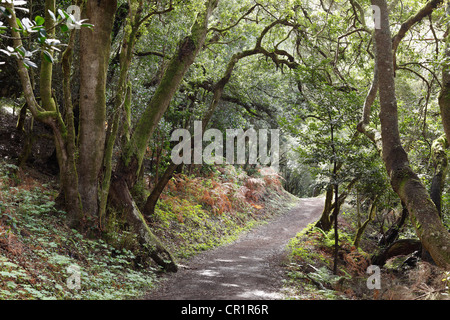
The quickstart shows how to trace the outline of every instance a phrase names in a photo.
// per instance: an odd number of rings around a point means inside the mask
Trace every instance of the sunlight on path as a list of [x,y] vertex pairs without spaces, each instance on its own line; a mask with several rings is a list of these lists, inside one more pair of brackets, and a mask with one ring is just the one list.
[[225,299],[248,300],[264,300],[283,299],[282,285],[283,271],[282,265],[285,255],[285,248],[289,241],[293,237],[310,223],[319,219],[323,206],[323,198],[301,199],[298,206],[285,214],[241,236],[236,242],[204,253],[192,258],[177,274],[168,276],[161,286],[145,298],[153,300],[220,300]]

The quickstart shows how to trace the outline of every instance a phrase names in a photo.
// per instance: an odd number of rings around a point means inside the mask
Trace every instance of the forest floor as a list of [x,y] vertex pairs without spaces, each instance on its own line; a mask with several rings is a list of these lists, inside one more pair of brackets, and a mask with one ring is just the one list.
[[197,255],[184,262],[180,271],[176,274],[167,276],[158,288],[144,297],[144,299],[159,300],[216,300],[227,299],[238,300],[243,299],[250,300],[281,299],[285,298],[282,282],[285,270],[283,265],[286,261],[286,247],[289,241],[293,237],[310,223],[318,219],[323,208],[323,198],[312,198],[310,199],[301,199],[299,204],[288,212],[275,218],[267,223],[247,232],[232,243]]

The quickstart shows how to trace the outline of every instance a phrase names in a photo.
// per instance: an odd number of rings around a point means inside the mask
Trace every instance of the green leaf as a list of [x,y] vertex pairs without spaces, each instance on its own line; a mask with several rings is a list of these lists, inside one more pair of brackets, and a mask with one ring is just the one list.
[[69,14],[68,14],[64,11],[60,9],[58,9],[58,12],[62,19],[66,19],[70,18]]
[[25,57],[25,54],[26,52],[22,46],[20,47],[15,48],[15,51],[19,53],[22,57]]
[[34,68],[38,68],[38,67],[35,63],[28,59],[24,59],[23,62],[25,66],[25,67],[30,68],[30,67]]
[[87,24],[82,24],[81,27],[86,27],[92,30],[94,29],[94,25],[93,24],[89,24],[85,23]]
[[60,27],[63,32],[67,32],[70,31],[68,26],[66,24],[62,24]]
[[43,55],[46,61],[53,64],[54,60],[52,56],[48,51],[44,50],[43,53]]
[[34,20],[35,20],[36,24],[39,26],[43,25],[45,23],[45,19],[44,18],[40,16],[36,16]]
[[20,29],[24,29],[21,21],[19,18],[16,18],[17,25],[18,25]]

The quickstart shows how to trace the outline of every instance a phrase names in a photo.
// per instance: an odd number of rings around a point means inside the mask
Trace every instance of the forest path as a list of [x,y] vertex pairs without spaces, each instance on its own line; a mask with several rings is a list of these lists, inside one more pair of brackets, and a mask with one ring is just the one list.
[[182,266],[176,274],[171,274],[153,291],[143,298],[149,300],[274,300],[283,299],[282,286],[283,273],[282,264],[286,255],[286,246],[293,237],[310,223],[316,221],[322,213],[324,198],[302,198],[297,206],[286,213],[275,218],[267,223],[245,233],[235,242],[197,255],[189,260],[186,266]]

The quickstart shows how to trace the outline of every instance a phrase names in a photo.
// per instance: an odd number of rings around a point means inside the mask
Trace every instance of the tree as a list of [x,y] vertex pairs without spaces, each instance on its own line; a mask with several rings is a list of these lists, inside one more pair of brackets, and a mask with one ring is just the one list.
[[[23,28],[19,27],[14,4],[7,4],[5,8],[14,44],[14,50],[20,53],[15,55],[19,60],[18,67],[25,98],[34,118],[47,124],[53,128],[60,169],[61,182],[68,214],[68,225],[85,229],[95,228],[99,215],[99,197],[97,190],[101,187],[101,212],[105,207],[105,193],[112,193],[112,201],[119,208],[124,202],[130,224],[138,235],[141,242],[156,261],[172,270],[177,269],[170,255],[153,235],[134,204],[129,190],[133,187],[141,164],[144,151],[155,127],[163,115],[186,73],[204,43],[208,28],[208,21],[218,1],[206,1],[201,9],[189,35],[181,41],[177,52],[169,65],[157,91],[127,143],[120,164],[112,176],[112,189],[108,192],[110,165],[104,176],[103,163],[110,164],[112,149],[118,126],[117,117],[114,122],[114,131],[109,135],[114,138],[106,140],[106,79],[109,62],[112,29],[117,5],[117,1],[88,1],[83,11],[84,16],[96,25],[92,28],[83,29],[80,36],[80,111],[79,136],[76,138],[73,109],[70,93],[71,58],[74,46],[73,30],[69,46],[63,57],[65,74],[64,85],[66,122],[65,123],[52,95],[52,51],[44,50],[41,66],[41,87],[42,105],[39,105],[34,94],[27,68],[34,65],[22,48],[21,32],[28,32]],[[121,73],[116,100],[116,113],[118,114],[125,100],[129,101],[127,73],[138,31],[144,21],[153,15],[164,11],[151,10],[146,16],[141,16],[144,5],[144,1],[135,1],[130,11],[129,30],[122,45]],[[45,9],[46,14],[44,27],[38,29],[42,35],[40,41],[54,43],[47,35],[54,36],[56,23],[61,24],[72,16],[60,10],[60,21],[56,20],[55,14],[56,10],[55,1],[47,0]],[[154,252],[164,252],[166,260],[158,257]],[[128,184],[121,184],[125,175]],[[170,2],[168,11],[173,6]],[[105,178],[102,184],[100,177]],[[74,143],[78,137],[78,144]]]
[[205,2],[205,9],[199,13],[191,29],[191,34],[185,37],[180,43],[177,50],[168,65],[157,89],[136,126],[129,140],[124,147],[124,151],[119,160],[118,166],[112,176],[110,192],[110,197],[114,205],[124,210],[128,222],[139,237],[139,242],[149,250],[150,256],[167,270],[176,271],[177,267],[170,254],[152,233],[130,192],[136,183],[149,140],[181,83],[188,69],[193,62],[204,44],[208,30],[208,21],[213,11],[218,4],[218,0],[209,0]]
[[85,16],[95,27],[91,29],[87,28],[81,29],[80,38],[80,108],[78,141],[79,145],[77,169],[79,173],[79,188],[83,209],[83,213],[92,219],[98,219],[99,198],[98,191],[100,185],[99,180],[104,157],[106,133],[105,129],[106,117],[106,80],[110,54],[111,36],[117,4],[117,0],[103,0],[99,2],[88,1],[84,11]]
[[410,167],[407,154],[402,146],[398,129],[397,103],[395,93],[394,66],[392,52],[392,40],[390,31],[388,9],[385,0],[372,0],[372,4],[380,8],[380,29],[375,30],[376,58],[376,63],[378,70],[378,81],[380,100],[380,114],[382,145],[382,154],[393,189],[407,206],[409,212],[418,236],[424,247],[431,255],[434,261],[439,265],[446,268],[450,267],[450,249],[448,245],[450,241],[450,236],[442,224],[437,209],[424,186]]
[[[56,24],[55,9],[55,1],[48,0],[45,4],[47,11],[45,27],[42,22],[34,24],[30,21],[26,29],[21,22],[22,28],[18,25],[19,20],[16,15],[14,3],[8,3],[3,7],[9,25],[14,47],[9,50],[17,59],[18,72],[27,106],[35,119],[48,125],[53,131],[60,172],[62,193],[64,194],[67,210],[68,224],[73,226],[81,224],[83,213],[82,204],[78,188],[78,177],[76,169],[75,148],[75,139],[72,108],[68,107],[66,113],[67,125],[63,120],[52,94],[52,64],[53,58],[52,53],[60,42],[46,36],[51,35]],[[39,41],[42,52],[41,73],[42,80],[40,86],[40,92],[43,103],[39,104],[35,95],[28,70],[31,67],[38,67],[35,63],[30,60],[32,53],[27,51],[23,45],[22,34],[38,32],[40,37]],[[59,16],[64,20],[68,17]],[[47,28],[50,32],[45,31]]]

